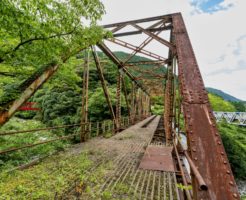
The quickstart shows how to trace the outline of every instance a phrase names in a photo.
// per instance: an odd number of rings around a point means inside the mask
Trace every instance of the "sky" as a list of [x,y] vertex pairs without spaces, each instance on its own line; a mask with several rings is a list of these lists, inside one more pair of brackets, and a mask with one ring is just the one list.
[[170,13],[181,12],[183,16],[202,75],[206,87],[211,87],[222,90],[227,93],[245,101],[246,99],[246,26],[245,22],[246,18],[246,0],[102,0],[106,10],[106,14],[104,15],[100,24],[107,24],[129,20],[169,14]]

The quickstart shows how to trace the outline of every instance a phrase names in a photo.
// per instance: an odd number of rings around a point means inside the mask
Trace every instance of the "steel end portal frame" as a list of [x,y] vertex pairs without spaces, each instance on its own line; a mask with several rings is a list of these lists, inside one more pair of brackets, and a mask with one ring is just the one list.
[[[160,87],[156,88],[156,85],[161,85],[164,79],[165,101],[165,115],[164,113],[165,123],[166,139],[171,141],[173,136],[172,126],[176,127],[175,117],[176,112],[175,97],[178,88],[182,101],[180,106],[184,116],[186,133],[188,141],[188,153],[195,166],[207,185],[206,190],[201,189],[196,178],[192,172],[193,198],[196,199],[225,200],[240,199],[238,191],[220,135],[216,126],[216,122],[209,102],[208,97],[186,28],[181,13],[175,13],[166,15],[105,25],[103,27],[113,32],[114,38],[124,37],[141,34],[144,34],[149,37],[139,46],[135,46],[122,40],[114,39],[108,39],[108,41],[125,47],[133,51],[129,58],[122,62],[104,43],[98,44],[98,46],[118,67],[124,71],[137,86],[150,95],[157,94],[164,94]],[[137,54],[143,54],[155,59],[152,64],[153,68],[161,64],[167,64],[167,70],[163,80],[151,78],[153,79],[140,82],[140,78],[136,78],[130,71],[132,66],[138,67],[141,71],[141,63],[147,61],[132,62],[130,59]],[[157,41],[169,49],[168,59],[162,56],[144,49],[151,41]],[[168,29],[170,33],[170,39],[169,41],[159,36],[160,32],[167,31]],[[121,31],[128,26],[135,27],[134,31]],[[153,24],[143,29],[142,24],[147,22]],[[175,76],[178,76],[178,86],[175,88]],[[178,74],[175,70],[175,62],[178,66]]]

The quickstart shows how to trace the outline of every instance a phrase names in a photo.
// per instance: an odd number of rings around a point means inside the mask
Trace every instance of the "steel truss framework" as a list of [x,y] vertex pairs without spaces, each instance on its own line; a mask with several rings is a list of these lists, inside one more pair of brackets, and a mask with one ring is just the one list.
[[221,121],[225,120],[227,123],[239,125],[244,126],[246,126],[246,112],[213,112],[216,119],[216,121],[220,122]]
[[[187,181],[184,173],[185,169],[181,163],[179,154],[182,153],[186,156],[190,164],[193,189],[192,192],[186,189],[184,194],[186,199],[217,199],[219,200],[240,199],[236,184],[220,136],[216,127],[216,120],[211,109],[206,91],[184,22],[180,13],[172,14],[111,24],[102,27],[113,32],[114,38],[109,38],[96,45],[117,67],[119,71],[117,81],[117,105],[115,110],[113,109],[109,93],[104,78],[102,67],[95,47],[91,47],[92,52],[106,100],[111,114],[115,133],[121,129],[121,91],[124,95],[127,106],[129,119],[133,124],[137,119],[141,119],[150,115],[151,96],[156,95],[163,96],[165,108],[164,115],[165,134],[167,143],[174,146],[174,153],[177,160],[177,170],[181,171],[183,184],[187,186]],[[4,124],[18,109],[27,99],[31,97],[34,93],[59,67],[58,65],[52,65],[39,77],[28,86],[19,98],[8,105],[8,109],[4,110],[0,113],[0,124]],[[87,124],[88,120],[88,80],[89,74],[88,57],[85,58],[82,101],[82,115],[81,124]],[[183,114],[188,142],[188,151],[184,150],[177,143],[180,125],[181,114]],[[106,43],[111,43],[128,49],[132,51],[130,55],[123,60],[117,57],[113,50]],[[153,42],[157,42],[169,52],[166,57],[146,49]],[[119,38],[141,35],[147,36],[140,45],[136,45]],[[87,140],[87,126],[81,127],[81,141]],[[125,81],[126,77],[132,81],[132,85],[130,94],[126,89]],[[151,59],[134,60],[134,55],[143,55]],[[171,36],[167,39],[162,36],[162,32],[168,32]]]

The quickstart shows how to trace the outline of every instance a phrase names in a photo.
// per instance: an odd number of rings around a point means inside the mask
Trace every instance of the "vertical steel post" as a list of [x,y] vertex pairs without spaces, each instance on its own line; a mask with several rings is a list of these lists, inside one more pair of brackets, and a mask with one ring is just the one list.
[[129,118],[131,118],[131,114],[130,107],[128,99],[127,90],[124,75],[122,78],[122,84],[124,95],[127,108]]
[[88,125],[86,124],[88,121],[88,94],[89,76],[89,52],[90,51],[86,50],[84,52],[84,62],[83,79],[83,83],[82,98],[82,102],[81,119],[81,132],[80,141],[83,142],[89,137],[87,136],[88,130]]
[[208,97],[191,44],[183,19],[180,13],[172,14],[172,20],[174,37],[174,41],[176,45],[178,62],[179,79],[182,96],[182,105],[184,114],[186,130],[191,158],[208,187],[208,191],[200,190],[197,180],[193,177],[192,179],[194,199],[201,199],[208,200],[212,199],[225,200],[232,200],[240,199],[238,191],[222,141],[220,135],[216,126],[216,122],[209,104]]
[[99,127],[99,122],[97,120],[96,127],[96,136],[100,135],[99,134],[99,130],[100,126]]
[[115,115],[110,98],[107,88],[104,77],[103,73],[97,53],[94,46],[93,48],[92,46],[92,52],[95,62],[99,76],[101,83],[104,93],[106,99],[110,112],[112,118],[114,122],[115,127],[117,128],[116,119]]
[[134,124],[135,116],[136,115],[135,108],[135,84],[133,81],[132,83],[131,98],[131,116],[130,114],[131,118],[131,124]]
[[116,129],[117,132],[120,131],[121,125],[121,89],[122,75],[120,69],[118,72],[117,83],[116,104],[116,119],[117,123],[115,124],[117,124]]

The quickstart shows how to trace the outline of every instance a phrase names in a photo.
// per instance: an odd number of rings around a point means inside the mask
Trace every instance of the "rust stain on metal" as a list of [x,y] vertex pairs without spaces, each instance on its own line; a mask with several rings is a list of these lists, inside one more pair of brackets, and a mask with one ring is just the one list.
[[[191,154],[191,158],[195,160],[195,164],[208,187],[207,191],[199,190],[199,185],[197,180],[193,179],[194,199],[219,199],[224,200],[235,199],[239,199],[239,195],[234,178],[234,177],[225,173],[228,172],[232,173],[229,165],[224,164],[224,160],[228,163],[227,157],[215,124],[216,124],[211,108],[208,102],[208,98],[195,56],[181,14],[177,14],[173,15],[173,21],[174,33],[177,51],[179,72],[179,78],[181,85],[181,90],[183,98],[183,107],[185,120],[185,124],[188,138],[189,148],[192,149]],[[196,141],[195,143],[191,141]]]
[[150,146],[149,146],[148,146],[143,157],[139,166],[140,169],[153,170],[163,171],[167,171],[174,172],[174,166],[171,153],[173,148],[171,147]]

